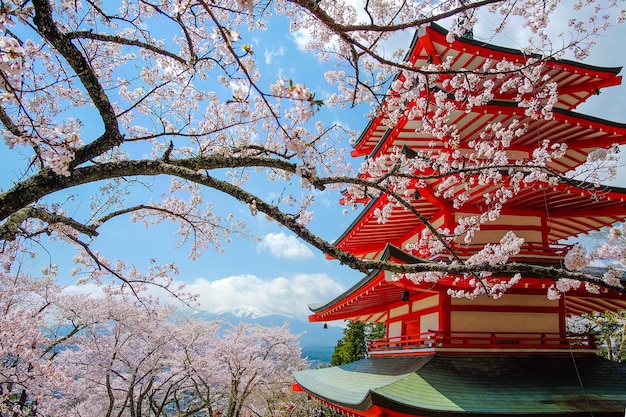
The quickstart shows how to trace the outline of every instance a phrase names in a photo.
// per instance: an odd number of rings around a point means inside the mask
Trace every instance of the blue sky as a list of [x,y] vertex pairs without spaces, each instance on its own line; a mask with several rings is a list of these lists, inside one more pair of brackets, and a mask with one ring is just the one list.
[[[190,291],[200,294],[201,309],[211,312],[226,311],[257,314],[278,313],[305,320],[308,313],[307,304],[330,300],[360,279],[362,275],[325,257],[295,238],[288,230],[268,221],[262,216],[252,217],[247,207],[223,195],[212,193],[207,195],[213,204],[224,214],[231,212],[247,222],[249,228],[261,239],[258,243],[240,238],[225,246],[225,253],[217,253],[211,250],[195,261],[188,260],[188,248],[173,249],[175,245],[174,227],[169,225],[148,229],[125,218],[117,219],[103,226],[94,245],[103,253],[145,266],[151,257],[163,262],[176,262],[180,271],[177,279],[187,284]],[[251,43],[266,83],[272,82],[280,76],[305,83],[322,99],[328,96],[330,91],[321,74],[331,66],[302,49],[303,34],[291,34],[285,19],[277,18],[272,21],[267,32],[242,33],[242,43]],[[315,217],[309,226],[326,240],[334,240],[347,228],[356,214],[343,215],[338,192],[326,191],[316,194]],[[619,122],[626,122],[626,85],[606,90],[580,107],[577,111]],[[600,66],[626,66],[624,51],[626,29],[623,25],[610,31],[605,38],[601,39],[587,63]],[[325,119],[339,121],[351,129],[360,130],[366,126],[366,108],[346,109],[331,109],[324,107],[319,115]],[[72,266],[68,249],[53,241],[49,249],[53,262],[61,264],[60,283],[72,287],[76,279],[67,273]],[[7,189],[20,162],[1,143],[0,154],[7,163],[0,165],[0,186]],[[490,42],[514,48],[524,45],[525,34],[510,32]],[[77,199],[84,199],[84,204],[88,204],[88,196],[94,187],[84,187],[76,191]],[[38,261],[30,263],[34,273],[49,256],[42,250]],[[476,29],[475,38],[488,40],[482,25]],[[275,190],[258,190],[261,196],[269,199]],[[397,41],[409,43],[411,37],[407,35]],[[621,178],[617,185],[626,186],[626,178]],[[80,291],[90,290],[90,287],[82,287]]]
[[[175,225],[165,224],[147,229],[142,224],[130,222],[128,217],[114,219],[99,228],[100,236],[93,241],[93,249],[114,259],[121,259],[145,269],[152,257],[163,263],[175,262],[179,269],[178,280],[187,284],[190,291],[201,295],[200,300],[201,308],[210,312],[229,312],[258,314],[277,313],[306,320],[308,313],[307,304],[327,300],[334,297],[360,278],[360,274],[327,259],[316,250],[299,241],[292,233],[259,215],[252,217],[248,207],[227,196],[212,192],[205,195],[223,216],[233,212],[260,240],[235,239],[231,244],[225,244],[223,254],[209,249],[196,261],[188,260],[189,247],[176,248]],[[328,96],[329,90],[323,84],[323,72],[331,66],[302,49],[301,38],[289,33],[287,19],[275,18],[272,22],[271,29],[265,32],[241,33],[241,44],[252,44],[266,84],[274,82],[281,76],[309,84],[318,97]],[[316,192],[315,217],[310,226],[326,240],[334,240],[348,227],[353,217],[343,215],[337,191]],[[71,276],[73,249],[60,242],[46,242],[46,250],[40,250],[37,259],[26,262],[26,266],[34,275],[47,262],[60,264],[59,283],[69,287],[68,291],[99,292],[93,285],[74,286],[78,277]],[[7,189],[27,162],[27,157],[20,158],[1,141],[0,154],[6,163],[0,165],[0,187]],[[319,115],[326,120],[336,120],[353,129],[359,130],[368,123],[363,116],[367,109],[344,111],[323,107]],[[90,194],[97,192],[96,185],[88,185],[58,193],[58,199],[63,200],[67,194],[73,194],[80,210],[87,210]],[[170,180],[164,178],[151,180],[154,189],[167,189]],[[276,189],[255,190],[261,197],[271,201]]]

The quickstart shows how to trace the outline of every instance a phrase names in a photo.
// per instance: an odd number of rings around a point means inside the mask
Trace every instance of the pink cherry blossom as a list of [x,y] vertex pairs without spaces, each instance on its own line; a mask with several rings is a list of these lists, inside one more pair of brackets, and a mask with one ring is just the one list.
[[[624,11],[610,0],[577,2],[564,36],[557,43],[549,35],[558,0],[501,0],[489,4],[460,2],[314,1],[278,0],[265,3],[231,0],[216,3],[185,0],[155,4],[142,1],[98,2],[40,0],[31,2],[5,1],[0,9],[0,121],[11,156],[24,163],[0,195],[0,234],[7,271],[19,259],[52,249],[60,241],[76,247],[72,271],[84,282],[107,284],[112,279],[119,284],[118,294],[138,294],[151,284],[189,301],[194,298],[173,283],[179,266],[154,259],[140,270],[131,259],[111,259],[95,248],[99,236],[114,219],[136,221],[150,228],[169,221],[176,226],[174,248],[184,247],[193,261],[210,249],[219,252],[234,238],[252,237],[236,207],[227,215],[218,215],[210,193],[225,193],[254,216],[259,213],[285,227],[319,250],[362,272],[389,266],[373,259],[356,257],[319,236],[313,220],[320,193],[337,191],[336,200],[354,208],[380,198],[382,202],[372,213],[375,222],[390,224],[399,210],[415,219],[415,236],[404,236],[405,250],[435,261],[433,271],[411,264],[410,275],[434,281],[452,272],[473,283],[471,291],[499,294],[506,287],[483,269],[502,271],[519,250],[519,238],[506,233],[502,242],[477,242],[477,234],[502,220],[510,204],[526,190],[570,183],[575,175],[585,178],[595,198],[602,198],[598,185],[616,176],[618,145],[604,143],[580,158],[587,160],[572,173],[562,161],[573,152],[564,142],[542,137],[519,153],[516,142],[538,125],[555,119],[559,105],[558,78],[551,78],[549,67],[569,53],[582,60],[611,24],[624,20]],[[522,58],[487,59],[476,67],[458,66],[453,56],[412,58],[399,38],[438,23],[447,26],[447,42],[461,42],[480,22],[497,34],[514,25],[527,29],[529,38],[521,43]],[[315,54],[329,70],[313,82],[294,72],[292,78],[262,71],[255,35],[273,23],[272,13],[288,20],[303,49]],[[412,127],[400,134],[419,138],[421,145],[409,151],[401,145],[382,150],[356,162],[348,156],[347,144],[359,145],[359,132],[324,113],[364,106],[383,136],[405,122]],[[469,141],[457,121],[504,97],[517,112],[515,121],[481,123]],[[624,259],[622,245],[610,245],[587,255],[576,245],[565,258],[564,277],[606,254],[606,264],[616,271]],[[427,190],[452,217],[443,228],[421,212],[413,196]],[[616,288],[616,272],[600,277],[580,276],[593,292],[598,285]],[[92,195],[77,200],[75,193],[91,187]],[[515,265],[515,272],[526,273],[533,266]],[[458,255],[463,247],[471,248],[471,255]],[[161,177],[170,182],[161,188]]]

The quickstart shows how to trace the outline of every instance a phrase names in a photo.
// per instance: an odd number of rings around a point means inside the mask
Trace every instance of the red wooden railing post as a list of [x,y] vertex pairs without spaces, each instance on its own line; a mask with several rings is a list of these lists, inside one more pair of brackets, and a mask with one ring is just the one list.
[[507,348],[561,349],[566,346],[576,349],[596,349],[596,342],[591,334],[569,334],[524,332],[516,333],[502,332],[455,332],[429,331],[423,333],[397,336],[366,341],[367,352],[400,351],[411,349],[458,347],[473,348],[488,348],[492,347]]

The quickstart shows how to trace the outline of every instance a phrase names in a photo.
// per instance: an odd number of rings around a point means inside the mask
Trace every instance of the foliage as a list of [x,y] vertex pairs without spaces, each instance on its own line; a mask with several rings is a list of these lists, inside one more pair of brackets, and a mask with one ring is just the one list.
[[303,416],[303,405],[291,394],[292,372],[305,367],[298,342],[299,337],[290,333],[287,327],[266,327],[244,324],[234,325],[218,322],[197,321],[177,313],[142,294],[140,304],[134,294],[122,291],[114,287],[104,287],[102,297],[69,296],[51,283],[2,273],[0,283],[0,307],[4,313],[0,317],[0,416],[36,415],[93,416],[143,415],[148,416],[216,416],[218,411],[225,417],[239,417],[243,415],[273,415],[274,411],[288,409]]
[[[51,362],[51,358],[65,338],[60,335],[55,337],[54,327],[49,327],[48,313],[58,301],[58,288],[49,280],[34,280],[22,275],[11,276],[5,273],[0,273],[0,351],[0,416],[17,415],[36,415],[42,403],[54,400],[53,387],[68,380],[66,376]],[[68,320],[72,326],[67,329],[67,336],[74,333],[83,326],[70,315]]]
[[[473,279],[474,274],[485,277],[499,271],[543,274],[545,267],[508,262],[524,242],[514,235],[465,261],[449,244],[457,240],[469,242],[483,223],[496,221],[509,200],[524,186],[553,185],[571,178],[546,166],[567,152],[562,145],[544,141],[520,162],[507,152],[512,138],[528,127],[490,125],[465,153],[459,151],[458,135],[448,116],[454,111],[466,112],[494,98],[494,81],[506,79],[503,89],[529,118],[550,120],[557,93],[556,83],[544,77],[543,64],[570,51],[583,60],[598,35],[614,21],[624,21],[624,11],[609,1],[579,2],[558,50],[546,32],[558,1],[501,0],[421,2],[369,1],[354,6],[346,1],[258,0],[148,2],[12,0],[0,4],[0,119],[3,137],[12,152],[7,158],[24,162],[0,197],[0,238],[6,259],[15,259],[65,241],[77,248],[74,273],[94,282],[111,276],[138,292],[146,281],[177,293],[171,282],[177,266],[153,264],[145,270],[124,260],[110,259],[92,246],[107,224],[123,216],[150,226],[170,221],[178,226],[178,244],[189,247],[192,260],[211,247],[219,251],[232,238],[251,235],[240,219],[220,214],[212,203],[211,191],[224,194],[279,223],[322,252],[361,272],[382,269],[403,274],[428,274],[429,279],[450,271],[464,277],[480,291],[488,291],[488,279]],[[379,213],[381,223],[392,206],[400,204],[419,219],[426,233],[418,239],[423,253],[438,254],[455,262],[430,262],[408,265],[356,258],[316,235],[308,226],[317,194],[322,190],[347,190],[343,198],[349,207],[385,193],[389,204]],[[437,21],[449,28],[449,40],[470,33],[481,14],[497,13],[496,33],[512,23],[527,28],[534,38],[524,50],[530,58],[525,63],[491,62],[484,67],[463,71],[451,70],[445,62],[416,67],[405,63],[406,48],[389,51],[397,36]],[[357,137],[340,124],[316,118],[321,106],[355,106],[362,102],[371,105],[372,118],[384,112],[391,125],[404,116],[409,103],[411,116],[421,120],[421,129],[443,145],[411,157],[398,152],[366,161],[354,176],[341,145]],[[320,58],[336,65],[324,75],[333,92],[322,100],[312,89],[297,80],[260,73],[253,45],[241,33],[265,30],[272,16],[285,16]],[[461,184],[476,183],[491,185],[502,190],[474,215],[460,218],[454,230],[440,230],[411,206],[410,199],[424,179],[440,179],[438,193],[457,209],[468,200]],[[617,148],[610,145],[593,154],[589,169],[596,183],[601,172],[611,174]],[[576,279],[619,290],[619,282],[564,269],[546,276]],[[281,198],[264,199],[259,183],[273,188]],[[576,269],[589,262],[584,256],[576,256],[570,265]],[[155,186],[155,178],[169,178],[169,187]],[[595,17],[590,23],[582,18],[584,8]],[[88,207],[76,194],[89,193]]]
[[[626,311],[622,310],[616,312],[608,311],[585,314],[571,322],[577,331],[592,333],[595,334],[600,354],[611,360],[622,362],[626,360]],[[599,262],[607,269],[607,273],[619,278],[626,264],[626,224],[620,223],[609,229],[593,233],[592,235],[598,243],[591,256]]]
[[578,327],[582,326],[584,331],[595,334],[595,338],[599,348],[599,354],[610,360],[621,362],[626,361],[626,311],[622,310],[617,312],[605,311],[607,312],[595,312],[591,314],[583,314],[579,320]]
[[601,236],[600,244],[595,249],[591,257],[601,262],[618,277],[626,266],[626,223],[621,223],[595,234]]
[[368,323],[350,320],[343,332],[344,336],[339,340],[333,352],[330,363],[332,367],[352,362],[363,359],[367,356],[367,340],[377,339],[385,337],[385,325],[382,323]]

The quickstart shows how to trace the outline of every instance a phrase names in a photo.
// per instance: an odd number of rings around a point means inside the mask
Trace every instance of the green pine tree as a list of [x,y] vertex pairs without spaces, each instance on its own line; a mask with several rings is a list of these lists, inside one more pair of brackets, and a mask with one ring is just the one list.
[[384,323],[366,323],[350,320],[343,332],[344,336],[338,341],[331,358],[330,366],[336,366],[356,361],[365,358],[367,354],[367,349],[366,340],[376,339],[385,337],[386,330]]
[[599,354],[613,361],[626,362],[626,310],[621,310],[617,312],[607,311],[603,313],[597,312],[590,314],[583,314],[582,318],[588,322],[589,331],[594,334],[599,348]]

